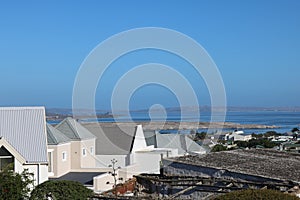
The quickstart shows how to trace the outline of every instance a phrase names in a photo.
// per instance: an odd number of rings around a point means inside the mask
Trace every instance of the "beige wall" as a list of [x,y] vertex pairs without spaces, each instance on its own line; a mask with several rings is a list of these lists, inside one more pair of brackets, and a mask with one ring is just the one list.
[[[96,164],[95,147],[95,140],[97,139],[91,139],[89,140],[85,140],[81,141],[80,156],[81,154],[81,163],[80,168],[95,168]],[[83,155],[83,149],[85,149],[85,155]],[[92,147],[92,151],[91,153],[91,149]]]
[[[96,167],[95,148],[95,139],[90,139],[92,140],[76,141],[72,141],[68,143],[61,144],[55,145],[48,145],[48,152],[52,152],[52,161],[53,174],[49,173],[50,178],[51,177],[59,177],[71,171],[75,171],[77,170],[94,168]],[[67,156],[66,155],[66,160],[63,160],[63,152],[65,152]],[[84,157],[83,153],[83,149],[85,149],[85,151],[86,155]],[[91,153],[91,149],[92,147],[92,151]]]
[[71,170],[80,168],[81,154],[81,141],[72,141],[71,144]]
[[[53,168],[53,176],[50,177],[59,177],[67,173],[71,170],[71,144],[69,143],[63,143],[65,144],[53,145],[48,145],[48,149],[50,150],[54,150],[52,152],[53,160],[52,158],[53,164],[52,162]],[[63,152],[66,152],[66,158],[64,161],[63,158]],[[49,175],[51,175],[50,173]]]

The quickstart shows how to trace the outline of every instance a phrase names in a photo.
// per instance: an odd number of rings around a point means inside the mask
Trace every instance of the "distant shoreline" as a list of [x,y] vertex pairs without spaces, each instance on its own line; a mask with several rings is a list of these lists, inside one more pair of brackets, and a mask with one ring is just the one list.
[[140,121],[138,122],[89,122],[81,123],[85,126],[94,126],[98,124],[102,127],[114,127],[119,126],[126,127],[126,126],[130,127],[141,124],[145,130],[161,130],[159,129],[168,130],[181,130],[202,129],[214,128],[217,129],[221,128],[228,129],[276,129],[281,127],[273,125],[250,124],[242,124],[227,122],[222,123],[220,122],[211,122],[213,123],[207,122],[172,122],[168,121],[164,122],[156,121],[152,122],[146,121]]

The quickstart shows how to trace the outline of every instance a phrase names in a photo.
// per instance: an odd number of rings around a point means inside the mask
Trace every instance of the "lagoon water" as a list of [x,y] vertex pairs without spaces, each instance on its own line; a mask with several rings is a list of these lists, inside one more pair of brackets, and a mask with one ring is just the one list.
[[[240,112],[237,111],[233,112],[227,112],[225,117],[225,121],[234,123],[243,124],[251,124],[274,125],[281,127],[277,129],[245,129],[244,132],[247,133],[264,133],[267,131],[275,131],[281,133],[290,132],[292,128],[300,126],[300,112],[274,111],[254,111]],[[191,113],[183,117],[181,116],[180,112],[168,112],[166,117],[159,117],[163,115],[152,113],[151,118],[148,112],[140,112],[131,112],[129,116],[122,114],[115,118],[109,118],[89,119],[80,120],[83,122],[111,122],[118,121],[122,122],[133,121],[137,122],[154,120],[155,121],[171,121],[175,122],[186,121],[191,121],[210,122],[211,116],[210,112],[200,112],[200,118]],[[54,122],[49,121],[49,123],[58,123],[53,121]],[[172,130],[171,132],[176,132],[176,130]],[[206,131],[204,130],[198,130],[201,131]]]

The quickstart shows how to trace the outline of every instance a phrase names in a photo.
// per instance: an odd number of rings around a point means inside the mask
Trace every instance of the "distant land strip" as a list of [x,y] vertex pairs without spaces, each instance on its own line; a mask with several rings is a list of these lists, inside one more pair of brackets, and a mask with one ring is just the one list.
[[[141,124],[142,125],[144,130],[161,130],[159,129],[168,130],[174,130],[203,129],[214,128],[219,129],[217,128],[234,129],[272,129],[281,128],[278,126],[272,125],[250,124],[242,124],[227,122],[222,123],[220,122],[172,122],[168,121],[164,122],[156,121],[148,122],[150,121],[141,121],[137,122],[98,122],[98,124],[102,127],[118,127],[116,126],[125,127],[132,127],[136,125]],[[86,126],[97,126],[97,122],[87,122],[83,124]]]

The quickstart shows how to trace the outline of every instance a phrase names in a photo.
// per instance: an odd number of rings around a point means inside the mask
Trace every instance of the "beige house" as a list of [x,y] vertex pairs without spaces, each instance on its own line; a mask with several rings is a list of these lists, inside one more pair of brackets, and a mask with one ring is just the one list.
[[49,177],[56,178],[71,172],[89,171],[89,169],[95,169],[95,145],[96,137],[75,120],[71,118],[66,118],[54,128],[51,125],[47,124],[47,128],[48,150],[49,163],[48,167]]
[[45,111],[44,107],[2,107],[0,110],[0,171],[9,164],[13,164],[14,170],[15,172],[20,173],[25,169],[34,174],[34,184],[37,185],[47,180],[48,180],[47,166],[48,162],[47,155],[46,122],[45,115]]

